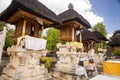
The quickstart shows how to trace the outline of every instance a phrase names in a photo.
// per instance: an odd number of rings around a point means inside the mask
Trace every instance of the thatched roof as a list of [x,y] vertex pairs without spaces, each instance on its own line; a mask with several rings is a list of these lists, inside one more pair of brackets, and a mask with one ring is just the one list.
[[107,41],[109,40],[103,35],[103,34],[98,31],[93,31],[94,37],[100,41],[100,40]]
[[91,26],[87,20],[78,13],[70,6],[69,5],[69,9],[58,15],[58,19],[60,23],[66,23],[64,22],[75,21],[73,20],[77,21],[83,25],[88,28],[91,28]]
[[7,22],[8,19],[15,13],[19,10],[23,10],[28,12],[39,17],[49,20],[55,22],[57,21],[57,17],[56,14],[49,9],[44,5],[37,0],[13,0],[7,9],[3,11],[0,15],[0,20],[3,21]]
[[[92,40],[97,42],[98,41],[94,36],[94,35],[91,31],[87,30],[83,30],[81,33],[82,35],[82,41],[87,41]],[[77,37],[77,41],[80,41],[80,34],[78,34]]]
[[118,36],[117,36],[113,38],[112,39],[109,43],[110,46],[120,46],[120,35]]

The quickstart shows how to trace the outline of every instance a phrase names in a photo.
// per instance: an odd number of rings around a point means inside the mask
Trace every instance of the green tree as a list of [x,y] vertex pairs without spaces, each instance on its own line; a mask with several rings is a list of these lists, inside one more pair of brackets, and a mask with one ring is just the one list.
[[[92,27],[92,31],[95,31],[96,30],[103,34],[106,38],[107,36],[107,31],[105,25],[101,22],[102,23],[98,23]],[[102,46],[103,47],[108,48],[109,47],[106,42],[101,42],[103,43]],[[99,43],[95,43],[94,46],[95,49],[97,50],[99,47]]]
[[60,41],[60,31],[54,28],[50,28],[47,33],[47,39],[46,37],[47,41],[47,49],[50,50],[54,50],[56,48],[56,44]]
[[8,29],[7,33],[6,34],[6,38],[5,42],[4,51],[6,51],[8,47],[12,46],[14,43],[13,39],[14,37],[14,30],[12,29]]
[[[120,56],[120,47],[115,47],[113,50],[113,54],[116,56]],[[111,38],[109,39],[111,40],[116,37],[118,37],[119,39],[120,35],[120,30],[116,30],[116,32],[115,30]]]
[[6,23],[1,21],[0,22],[0,31],[3,31],[3,27],[7,27]]
[[111,38],[110,39],[114,38],[115,37],[120,35],[120,30],[116,30],[116,32],[115,30]]
[[96,29],[100,32],[106,37],[107,35],[107,31],[105,25],[102,23],[98,23],[92,27],[92,31],[96,30]]

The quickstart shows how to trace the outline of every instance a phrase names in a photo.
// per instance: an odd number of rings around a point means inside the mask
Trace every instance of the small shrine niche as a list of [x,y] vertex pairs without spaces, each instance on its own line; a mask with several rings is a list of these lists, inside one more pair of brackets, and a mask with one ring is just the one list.
[[37,20],[32,19],[28,18],[26,19],[22,18],[24,19],[19,19],[19,20],[14,23],[16,23],[15,36],[18,37],[25,35],[34,36],[32,37],[37,37],[40,35],[38,34],[39,32],[40,29],[41,31],[42,25],[40,25],[37,21]]
[[[70,21],[72,22],[63,23],[63,24],[59,26],[60,32],[60,39],[64,41],[76,41],[76,35],[77,31],[79,31],[83,29],[84,29],[86,28],[79,23],[80,22],[74,21]],[[80,26],[81,26],[81,27],[80,28]]]
[[39,37],[39,32],[40,30],[43,31],[43,29],[51,25],[52,24],[54,23],[52,22],[47,20],[33,15],[25,11],[21,10],[20,10],[17,12],[7,20],[8,22],[15,25],[16,26],[15,29],[15,36],[14,40],[16,44],[16,42],[18,37],[24,36],[27,35],[34,37]]
[[69,42],[73,41],[77,41],[76,36],[77,31],[86,30],[88,28],[90,28],[90,24],[79,14],[74,10],[73,4],[70,3],[68,6],[68,10],[67,10],[62,13],[58,15],[58,18],[61,24],[57,26],[59,27],[58,28],[60,31],[60,39],[64,41],[69,41]]
[[[14,41],[16,42],[18,37],[25,36],[23,35],[36,36],[37,37],[39,35],[34,33],[39,31],[37,30],[35,30],[36,28],[39,28],[39,26],[36,26],[36,27],[32,26],[35,25],[30,22],[28,21],[30,20],[22,18],[20,19],[15,22],[16,29],[15,27],[15,36]],[[34,31],[31,29],[34,27],[34,29],[35,27]],[[28,25],[28,23],[29,23],[29,24]]]

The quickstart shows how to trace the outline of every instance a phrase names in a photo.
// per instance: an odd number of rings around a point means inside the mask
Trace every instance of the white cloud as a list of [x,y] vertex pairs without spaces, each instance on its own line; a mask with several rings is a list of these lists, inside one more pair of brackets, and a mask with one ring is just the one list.
[[[71,3],[74,5],[74,9],[86,19],[87,19],[89,23],[93,26],[94,25],[98,22],[103,22],[104,20],[104,18],[99,16],[93,12],[92,7],[92,3],[91,5],[90,0],[39,0],[40,2],[46,5],[46,6],[57,14],[58,14],[68,9],[68,4]],[[4,10],[5,8],[6,10],[6,7],[10,4],[11,0],[1,0],[0,5],[0,12]]]
[[90,23],[93,27],[96,23],[100,22],[103,22],[104,20],[104,18],[103,18],[99,16],[98,16],[91,11],[87,12],[82,12],[86,15],[83,15]]
[[12,0],[0,0],[0,13],[8,7]]
[[104,20],[104,18],[99,16],[92,11],[92,6],[89,0],[56,0],[58,1],[54,0],[38,0],[40,1],[44,4],[49,8],[52,10],[57,14],[58,14],[68,9],[68,4],[71,3],[74,5],[74,9],[86,19],[87,19],[92,26],[96,24],[98,22],[103,22]]
[[110,36],[111,38],[113,34],[112,33],[108,33],[107,35],[107,39],[110,39]]

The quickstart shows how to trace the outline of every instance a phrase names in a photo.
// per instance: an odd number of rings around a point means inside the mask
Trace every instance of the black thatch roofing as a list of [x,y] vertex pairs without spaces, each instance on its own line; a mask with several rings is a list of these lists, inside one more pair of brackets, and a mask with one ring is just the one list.
[[58,19],[60,23],[64,23],[69,21],[73,21],[73,20],[77,21],[85,26],[85,27],[90,28],[91,28],[91,26],[88,21],[84,18],[78,13],[73,9],[69,8],[71,9],[69,9],[58,15]]
[[107,41],[109,40],[103,35],[103,34],[98,31],[93,31],[94,37],[100,41],[100,40]]
[[[84,30],[81,32],[82,36],[82,41],[85,41],[92,40],[97,42],[98,41],[94,36],[94,35],[91,31],[87,30]],[[78,34],[77,37],[77,41],[80,41],[80,34]]]
[[109,43],[110,46],[120,46],[120,35],[118,36],[117,36],[113,38],[112,39]]
[[13,0],[12,2],[7,9],[0,14],[0,20],[7,22],[8,19],[16,12],[21,9],[22,10],[24,10],[30,13],[39,17],[41,17],[54,22],[57,22],[57,18],[56,14],[49,9],[44,5],[38,1],[36,0]]

